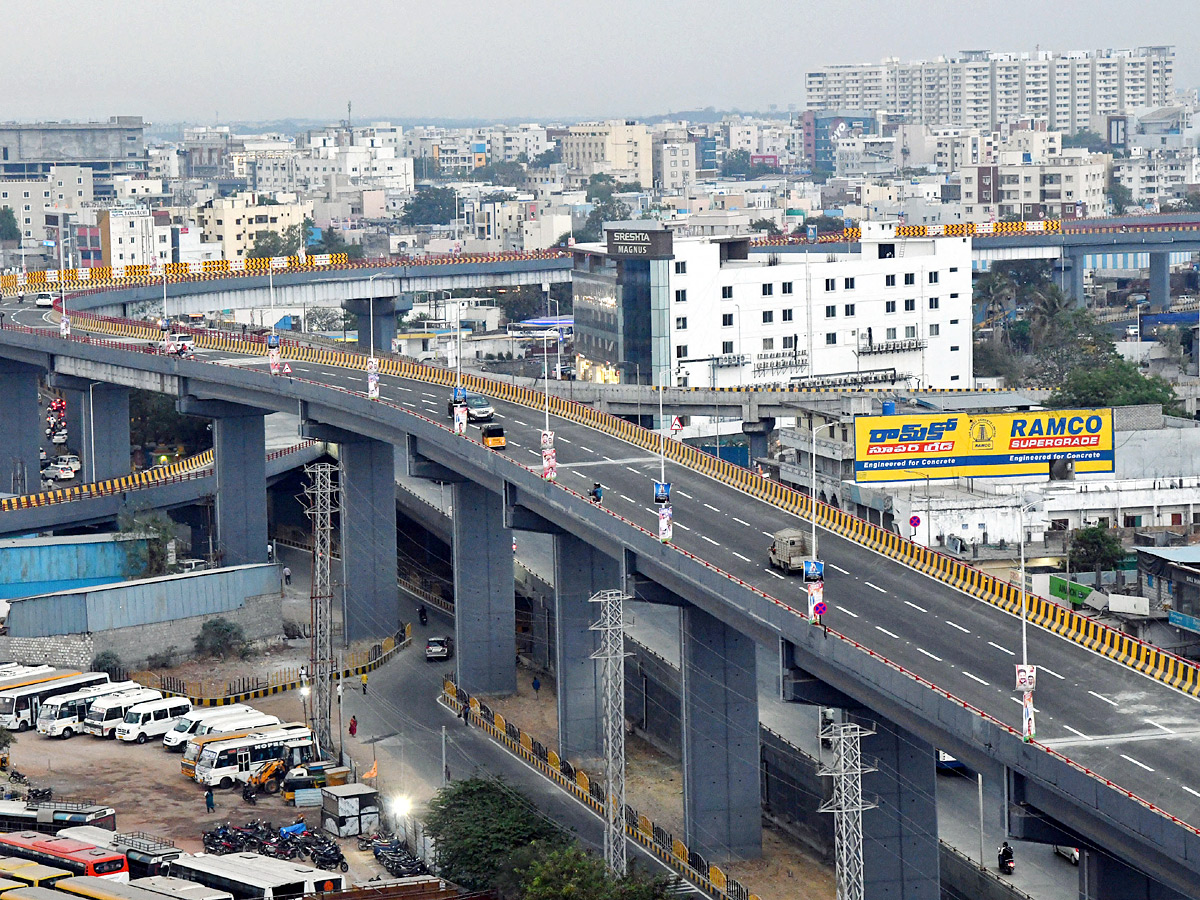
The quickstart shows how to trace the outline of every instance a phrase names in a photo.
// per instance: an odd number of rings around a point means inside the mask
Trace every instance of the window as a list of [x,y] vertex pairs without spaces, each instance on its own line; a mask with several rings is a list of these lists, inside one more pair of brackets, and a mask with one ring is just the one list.
[[734,323],[734,318],[733,314],[722,314],[722,327],[732,327]]
[[939,279],[939,273],[936,271],[932,271],[928,273],[928,283],[934,284],[938,283]]
[[832,305],[827,305],[825,308],[825,314],[826,318],[832,318],[836,317],[836,306]]
[[844,280],[844,288],[847,290],[851,290],[855,288],[855,277],[845,277]]
[[897,336],[897,330],[894,326],[886,329],[885,335],[887,340],[891,341],[896,340]]
[[762,284],[762,296],[769,296],[773,295],[773,284],[767,283]]
[[905,327],[905,339],[911,339],[916,338],[916,325],[910,325]]
[[783,282],[782,285],[782,294],[793,294],[793,282]]
[[683,303],[687,301],[687,293],[685,289],[679,289],[675,291],[675,301],[679,303]]
[[950,296],[951,299],[956,299],[960,296],[959,295],[958,293],[951,293]]
[[844,309],[844,316],[851,317],[855,315],[855,304],[845,304]]
[[675,322],[675,326],[676,330],[687,330],[687,317],[676,317]]
[[915,311],[915,299],[906,299],[904,302],[904,311]]
[[675,274],[680,274],[678,275],[686,274],[687,270],[687,265],[686,261],[675,261],[674,268]]
[[915,273],[905,273],[904,278],[904,285],[915,285]]
[[896,278],[895,274],[890,274],[885,276],[885,287],[892,287],[896,286]]
[[940,324],[931,324],[929,327],[929,333],[930,337],[939,336],[940,332]]
[[782,310],[782,322],[789,322],[793,321],[793,309],[790,308]]
[[762,311],[762,324],[769,324],[773,322],[773,311],[769,310]]
[[951,319],[949,324],[954,325],[960,324],[959,323],[959,319]]
[[836,280],[828,277],[825,281],[825,291],[828,292],[834,291],[836,288]]
[[762,338],[762,349],[765,351],[770,351],[774,349],[774,338]]
[[734,345],[732,341],[723,341],[722,344],[722,354],[732,354]]
[[896,301],[889,300],[885,302],[885,313],[896,313]]
[[795,347],[796,341],[796,336],[784,336],[782,342],[782,348],[785,350],[793,350],[797,348]]
[[682,359],[686,357],[688,353],[688,349],[687,345],[677,345],[675,348],[675,357],[678,359]]
[[825,341],[826,345],[836,345],[836,332],[830,332],[825,334]]
[[935,297],[930,297],[928,301],[929,305],[929,309],[934,310],[939,309],[939,298]]
[[950,350],[952,352],[958,352],[960,348],[959,345],[951,345]]
[[733,290],[732,286],[727,285],[721,287],[721,295],[722,299],[732,299],[733,295]]
[[950,266],[949,271],[953,273],[958,271],[958,267],[951,267]]

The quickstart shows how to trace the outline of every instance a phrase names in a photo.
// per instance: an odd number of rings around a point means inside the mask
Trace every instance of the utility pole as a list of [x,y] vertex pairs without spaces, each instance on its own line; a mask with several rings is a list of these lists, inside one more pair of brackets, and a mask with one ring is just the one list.
[[864,802],[862,794],[862,775],[876,770],[862,765],[860,741],[862,737],[874,734],[874,730],[855,723],[845,722],[831,722],[820,730],[820,739],[832,743],[833,759],[831,763],[820,767],[818,775],[833,777],[833,795],[831,800],[821,805],[818,811],[833,813],[835,828],[835,863],[837,883],[837,900],[863,900],[864,892],[863,836],[861,817],[862,811],[876,807],[875,802]]
[[332,647],[332,607],[333,595],[331,578],[332,522],[338,505],[335,498],[338,490],[334,485],[334,477],[337,467],[328,463],[317,463],[304,467],[312,483],[304,492],[308,500],[308,514],[313,522],[313,548],[311,602],[311,619],[312,633],[310,670],[313,675],[312,722],[318,749],[330,754],[333,749],[331,722],[334,657]]
[[625,765],[624,638],[623,603],[629,597],[618,590],[603,590],[592,595],[588,602],[600,604],[600,619],[588,628],[601,634],[600,649],[590,656],[601,663],[602,718],[606,794],[604,851],[606,866],[616,877],[623,877],[627,871],[625,824]]

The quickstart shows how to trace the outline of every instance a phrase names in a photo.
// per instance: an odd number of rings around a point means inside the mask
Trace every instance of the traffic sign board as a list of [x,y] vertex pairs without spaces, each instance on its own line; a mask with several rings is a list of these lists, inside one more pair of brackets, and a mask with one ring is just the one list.
[[813,610],[816,616],[823,616],[827,611],[827,607],[824,601],[818,601],[814,603]]
[[671,428],[672,432],[678,432],[682,430],[683,424],[680,416],[675,416],[672,421]]
[[917,515],[912,515],[909,520],[910,526],[915,529],[921,524],[921,518]]

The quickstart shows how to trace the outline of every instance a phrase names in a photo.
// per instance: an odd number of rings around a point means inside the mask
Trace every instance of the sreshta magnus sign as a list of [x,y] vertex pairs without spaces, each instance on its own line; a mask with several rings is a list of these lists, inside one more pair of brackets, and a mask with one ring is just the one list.
[[1071,460],[1076,472],[1112,472],[1114,468],[1112,409],[1069,409],[1011,413],[970,415],[958,413],[888,416],[861,416],[855,419],[855,482],[911,481],[918,478],[997,477],[1044,474],[1052,461]]
[[610,256],[625,258],[638,258],[649,259],[670,257],[673,253],[673,234],[668,230],[650,230],[612,229],[606,231],[607,241],[607,251]]

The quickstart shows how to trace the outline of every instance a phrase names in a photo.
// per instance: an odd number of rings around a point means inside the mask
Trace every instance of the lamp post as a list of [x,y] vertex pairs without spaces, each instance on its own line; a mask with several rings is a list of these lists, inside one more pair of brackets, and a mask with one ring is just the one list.
[[370,358],[374,359],[375,341],[376,336],[374,329],[373,318],[375,299],[376,299],[373,286],[373,281],[387,273],[377,273],[369,277],[369,289],[371,295],[369,301],[369,354]]
[[931,476],[927,473],[912,469],[905,469],[904,471],[914,474],[924,478],[926,482],[925,500],[926,500],[925,512],[926,528],[926,546],[931,548],[931,526],[930,522],[931,516],[930,484]]
[[1028,666],[1027,643],[1028,600],[1026,590],[1025,559],[1025,542],[1026,538],[1025,525],[1025,512],[1031,510],[1042,502],[1041,496],[1031,501],[1026,497],[1027,502],[1019,508],[1020,546],[1020,580],[1021,602],[1021,624],[1022,666]]
[[811,444],[810,459],[811,469],[810,492],[811,530],[811,555],[814,560],[818,558],[817,551],[817,499],[816,476],[816,443],[817,433],[823,429],[831,429],[843,423],[836,421],[823,424],[811,428]]

